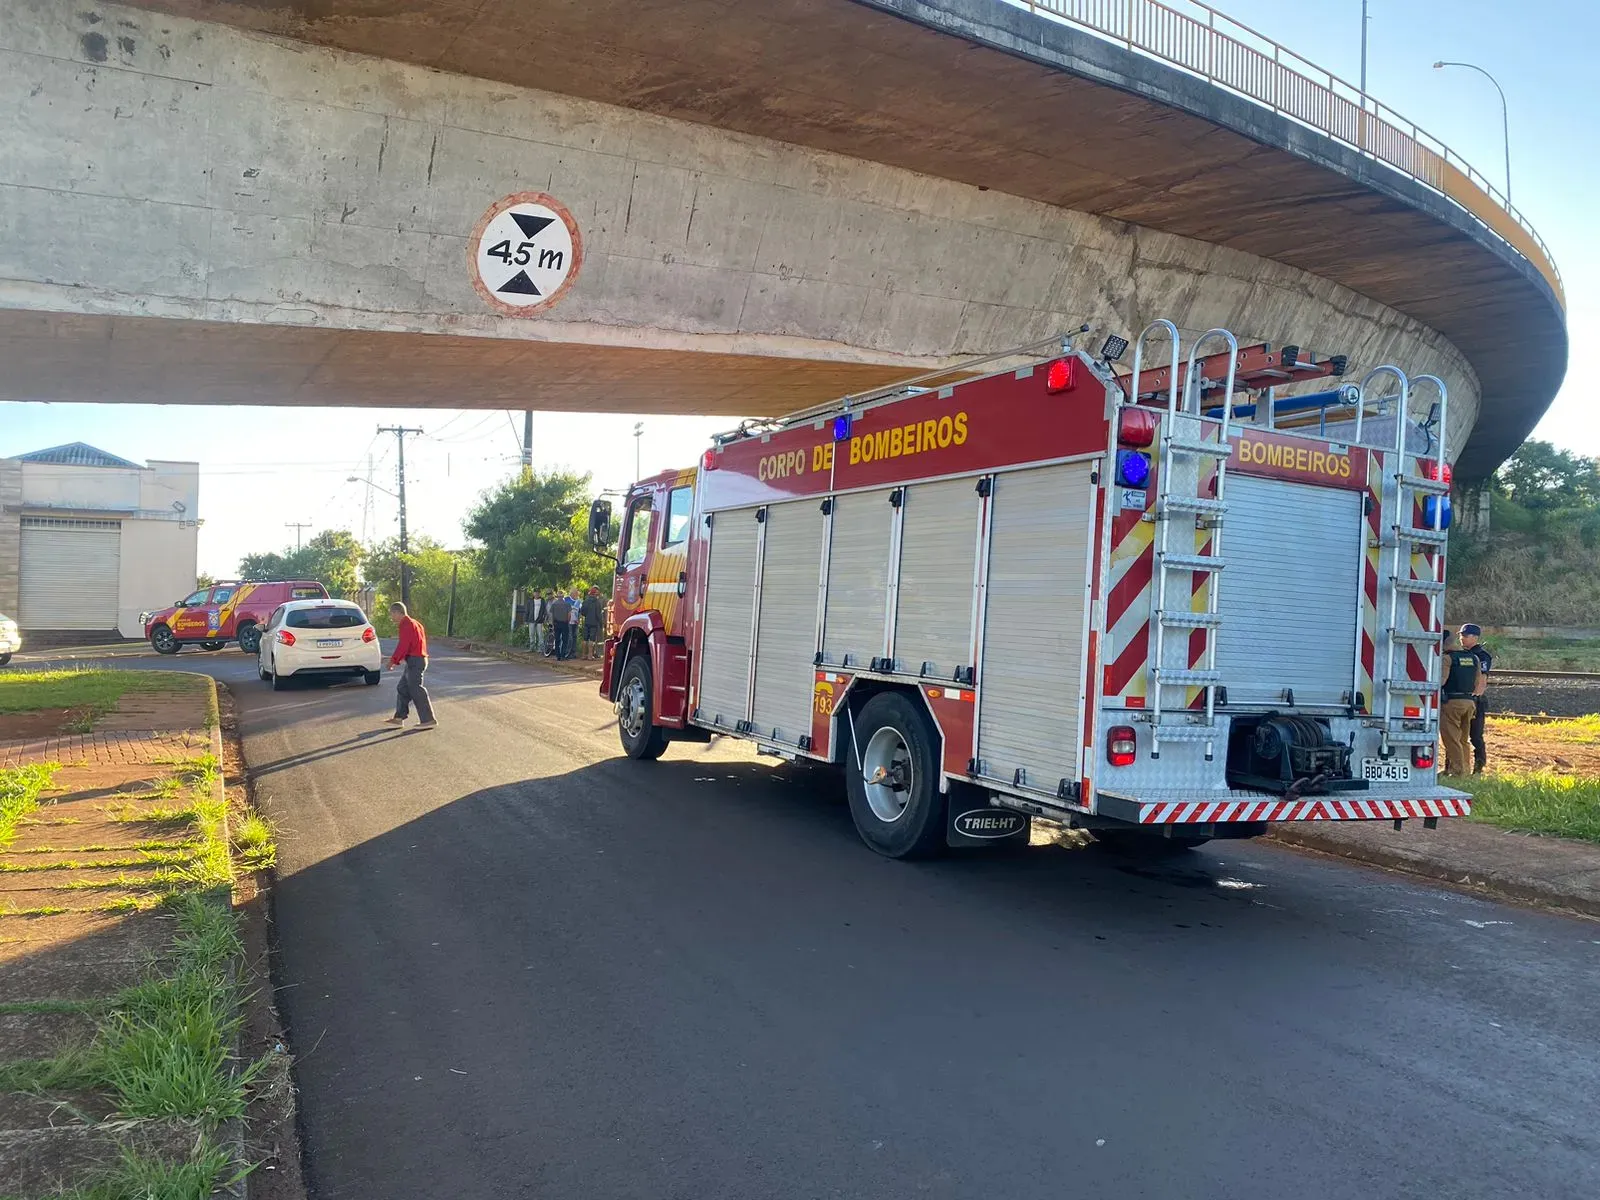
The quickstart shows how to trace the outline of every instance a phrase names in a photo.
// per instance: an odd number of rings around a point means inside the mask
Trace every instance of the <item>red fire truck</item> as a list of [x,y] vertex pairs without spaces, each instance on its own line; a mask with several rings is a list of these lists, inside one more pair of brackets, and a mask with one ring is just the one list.
[[[1342,381],[1347,362],[1206,332],[1181,360],[1178,329],[1160,320],[1139,335],[1129,371],[1119,366],[1128,342],[1113,336],[1093,355],[1063,339],[772,421],[752,421],[717,439],[697,468],[647,478],[626,493],[601,694],[614,702],[625,752],[653,760],[674,740],[750,739],[767,753],[840,765],[859,834],[874,849],[893,858],[1027,837],[1031,818],[1094,830],[1098,840],[1158,850],[1258,835],[1273,821],[1423,819],[1466,815],[1470,798],[1436,781],[1437,691],[1450,470],[1443,445],[1448,400],[1442,380],[1378,366],[1357,387]],[[612,506],[596,500],[589,523],[597,545],[606,544]],[[1166,347],[1166,363],[1146,366],[1146,349]]]

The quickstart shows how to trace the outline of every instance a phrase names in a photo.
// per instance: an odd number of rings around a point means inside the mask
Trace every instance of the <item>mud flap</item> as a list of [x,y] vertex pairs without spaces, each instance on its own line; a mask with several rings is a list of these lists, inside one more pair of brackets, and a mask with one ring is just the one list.
[[1011,810],[991,807],[983,793],[975,788],[951,786],[947,806],[947,846],[954,848],[1014,848],[1028,845],[1032,819],[1028,815]]

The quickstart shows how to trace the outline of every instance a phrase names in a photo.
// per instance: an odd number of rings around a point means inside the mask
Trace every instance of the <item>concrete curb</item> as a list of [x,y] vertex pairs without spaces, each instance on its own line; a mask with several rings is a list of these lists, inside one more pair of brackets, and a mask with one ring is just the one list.
[[[216,1142],[227,1150],[235,1172],[244,1172],[217,1190],[214,1194],[243,1200],[247,1198],[248,1163],[245,1139],[245,1123],[243,1119],[233,1119],[220,1124],[214,1135]],[[212,755],[217,762],[212,797],[223,805],[223,836],[229,842],[231,856],[231,834],[227,809],[220,707],[217,682],[212,676],[192,673],[208,681],[210,702],[208,716]],[[233,1056],[236,1063],[242,1063],[242,1046],[236,1033]],[[236,961],[231,970],[231,984],[238,985],[239,965]],[[229,907],[232,903],[230,890]]]
[[[1483,896],[1546,909],[1600,919],[1600,889],[1583,879],[1543,878],[1518,871],[1509,863],[1503,866],[1488,866],[1446,853],[1430,852],[1407,845],[1379,846],[1358,842],[1340,831],[1298,826],[1274,826],[1266,838],[1282,845],[1370,865],[1442,883]],[[1494,837],[1537,843],[1545,840],[1562,847],[1561,840],[1520,835],[1484,826],[1471,827]]]

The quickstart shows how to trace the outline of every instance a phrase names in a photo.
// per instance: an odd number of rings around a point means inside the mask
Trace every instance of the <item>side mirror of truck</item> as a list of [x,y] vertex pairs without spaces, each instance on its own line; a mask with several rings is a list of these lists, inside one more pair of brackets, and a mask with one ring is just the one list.
[[609,501],[598,498],[592,501],[589,512],[588,529],[588,540],[591,548],[595,553],[609,555],[612,506]]

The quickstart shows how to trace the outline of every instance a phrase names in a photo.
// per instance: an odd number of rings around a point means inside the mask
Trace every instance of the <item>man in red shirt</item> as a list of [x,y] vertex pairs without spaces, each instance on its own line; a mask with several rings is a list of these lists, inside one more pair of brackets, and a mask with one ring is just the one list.
[[412,703],[416,703],[421,729],[431,729],[436,727],[430,696],[422,680],[428,664],[426,631],[421,622],[410,616],[404,603],[396,602],[390,606],[390,615],[395,620],[398,631],[398,645],[387,665],[390,670],[400,667],[404,672],[397,683],[395,715],[387,720],[386,724],[398,726],[405,723]]

